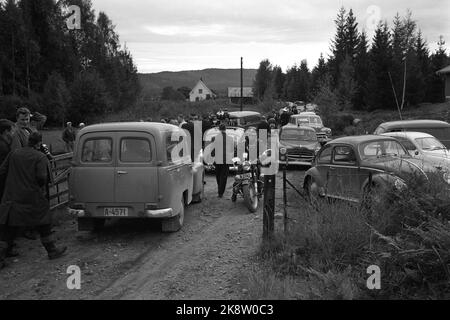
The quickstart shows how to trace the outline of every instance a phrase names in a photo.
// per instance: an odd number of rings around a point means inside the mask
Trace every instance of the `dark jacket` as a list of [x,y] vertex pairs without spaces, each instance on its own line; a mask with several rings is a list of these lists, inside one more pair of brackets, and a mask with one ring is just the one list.
[[6,158],[9,153],[10,153],[11,149],[11,144],[5,140],[1,137],[0,138],[0,166]]
[[72,142],[74,142],[76,137],[76,132],[74,128],[72,128],[66,127],[63,132],[62,135],[62,140],[67,143]]
[[224,132],[219,132],[214,138],[215,148],[214,150],[215,154],[216,164],[232,164],[232,160],[234,156],[234,147],[235,143],[232,136],[228,135]]
[[11,150],[12,151],[28,146],[28,138],[30,134],[31,133],[35,131],[35,129],[31,128],[20,128],[16,126],[12,137]]
[[51,214],[49,210],[49,202],[47,192],[47,188],[49,172],[49,162],[46,156],[41,152],[29,147],[25,147],[12,152],[8,156],[4,162],[0,167],[0,181],[5,181],[5,188],[0,207],[0,225],[7,224],[11,226],[37,226],[51,224]]
[[287,125],[289,123],[291,115],[293,114],[289,112],[283,112],[280,117],[280,125],[283,126]]
[[[11,150],[10,145],[10,144],[1,137],[0,138],[0,166],[7,157]],[[4,181],[2,180],[0,180],[0,202],[3,195],[4,187]]]

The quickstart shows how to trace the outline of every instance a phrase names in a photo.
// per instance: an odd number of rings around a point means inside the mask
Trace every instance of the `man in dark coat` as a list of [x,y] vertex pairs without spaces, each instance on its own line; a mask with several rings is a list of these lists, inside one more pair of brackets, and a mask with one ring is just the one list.
[[66,127],[63,131],[62,136],[62,140],[65,142],[66,146],[66,151],[70,153],[71,152],[73,152],[75,139],[76,139],[76,132],[74,128],[73,127],[71,122],[67,122]]
[[216,179],[218,187],[218,194],[219,198],[222,198],[226,188],[229,171],[229,165],[231,164],[231,160],[233,156],[232,153],[234,153],[234,142],[233,137],[227,135],[226,131],[226,127],[223,123],[219,127],[220,133],[217,134],[214,139],[215,147],[215,155],[216,159],[215,164],[215,169]]
[[52,219],[46,185],[48,184],[49,168],[49,162],[47,156],[40,151],[42,143],[42,135],[37,132],[32,132],[28,138],[28,146],[11,152],[0,167],[0,180],[6,179],[4,193],[0,207],[0,267],[4,265],[4,260],[8,252],[12,247],[13,242],[17,234],[18,228],[23,227],[35,227],[39,233],[41,238],[41,242],[47,251],[49,259],[54,259],[63,255],[67,247],[57,248],[54,242],[51,238],[51,229]]
[[288,124],[291,116],[292,114],[289,110],[288,108],[284,108],[282,113],[280,117],[280,126],[282,127]]
[[37,131],[31,127],[30,122],[30,118],[31,114],[28,108],[22,108],[17,109],[16,116],[16,124],[12,138],[11,151],[17,150],[17,149],[25,147],[28,145],[28,138],[31,133]]
[[[0,119],[0,165],[1,165],[11,151],[12,134],[12,130],[14,125],[12,122],[6,119]],[[4,187],[4,182],[0,180],[0,202],[3,195]]]

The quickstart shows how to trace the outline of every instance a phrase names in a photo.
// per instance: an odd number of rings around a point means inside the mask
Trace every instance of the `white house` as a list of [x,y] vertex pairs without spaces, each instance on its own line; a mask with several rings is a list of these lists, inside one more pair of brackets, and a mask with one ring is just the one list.
[[191,91],[189,97],[190,95],[190,101],[192,102],[206,100],[215,99],[216,95],[208,88],[201,78]]

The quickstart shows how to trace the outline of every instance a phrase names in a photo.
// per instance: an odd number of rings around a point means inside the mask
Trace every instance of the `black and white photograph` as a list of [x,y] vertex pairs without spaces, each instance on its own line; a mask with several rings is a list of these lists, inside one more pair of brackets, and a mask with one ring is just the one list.
[[450,300],[450,0],[388,0],[0,0],[0,300],[147,300],[171,303],[163,314],[181,318],[234,318],[241,315],[281,319],[287,311],[279,303],[318,300]]

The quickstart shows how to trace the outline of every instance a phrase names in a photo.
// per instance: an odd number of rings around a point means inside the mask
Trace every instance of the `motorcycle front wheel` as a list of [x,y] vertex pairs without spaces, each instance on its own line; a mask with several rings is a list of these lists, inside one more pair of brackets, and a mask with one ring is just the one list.
[[256,212],[258,208],[258,195],[256,190],[254,184],[250,184],[246,185],[243,185],[242,188],[244,199],[245,204],[249,211],[252,213]]

